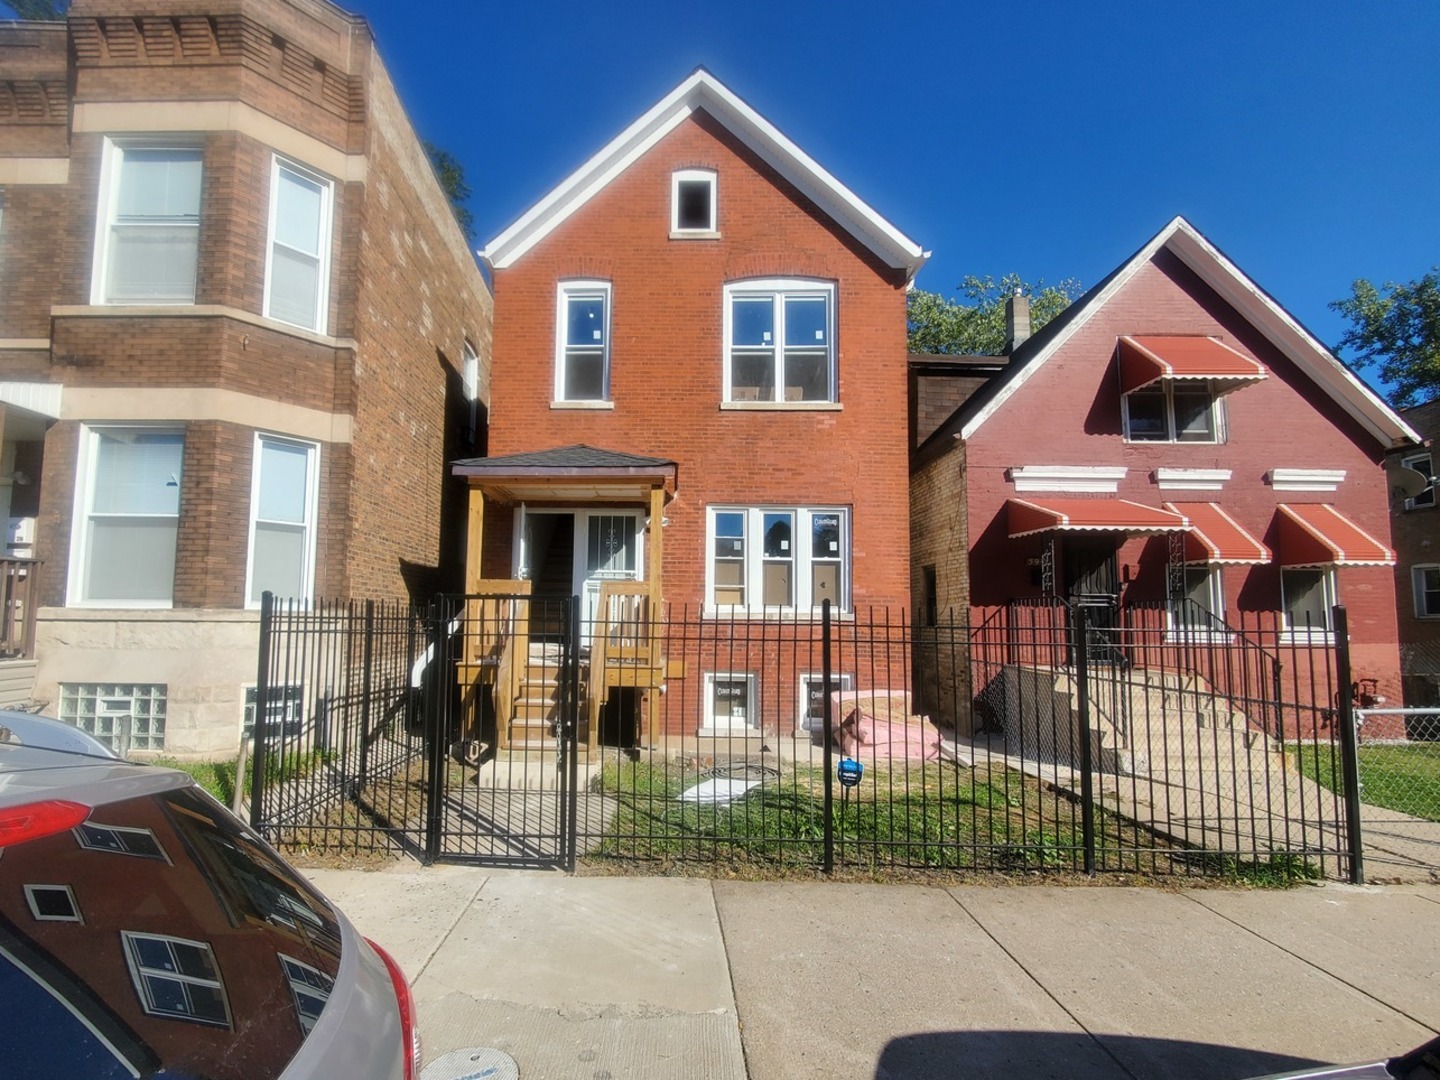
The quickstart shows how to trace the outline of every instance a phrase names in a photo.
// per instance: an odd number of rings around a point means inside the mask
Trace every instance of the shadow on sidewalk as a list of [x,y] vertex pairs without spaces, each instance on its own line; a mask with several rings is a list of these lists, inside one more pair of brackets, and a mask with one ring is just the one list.
[[873,1073],[876,1080],[1007,1080],[1052,1077],[1068,1080],[1153,1080],[1237,1080],[1319,1064],[1310,1059],[1222,1045],[1119,1035],[1091,1035],[1032,1031],[955,1031],[904,1035],[888,1041]]

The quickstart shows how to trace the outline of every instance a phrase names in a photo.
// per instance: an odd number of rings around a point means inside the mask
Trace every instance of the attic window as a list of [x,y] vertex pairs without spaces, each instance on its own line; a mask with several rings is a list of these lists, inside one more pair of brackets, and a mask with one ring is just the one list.
[[671,230],[672,236],[709,237],[716,235],[716,173],[710,170],[698,169],[685,169],[672,173],[672,213]]

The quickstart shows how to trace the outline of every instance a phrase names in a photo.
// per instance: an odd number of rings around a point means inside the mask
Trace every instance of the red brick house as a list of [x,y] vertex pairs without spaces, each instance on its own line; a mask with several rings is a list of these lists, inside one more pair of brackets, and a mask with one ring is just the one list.
[[[485,247],[496,298],[490,457],[456,463],[472,486],[467,591],[504,590],[518,581],[537,594],[581,595],[587,622],[603,617],[602,584],[684,618],[753,621],[812,618],[827,598],[842,612],[908,603],[905,290],[927,255],[710,74],[698,69]],[[754,721],[744,674],[692,668],[684,676],[706,686],[703,727],[723,726],[726,695],[740,695],[734,717]],[[646,690],[653,707],[666,673],[657,671]]]
[[1186,220],[1178,218],[1059,317],[1019,345],[995,375],[916,449],[912,474],[912,582],[918,608],[979,622],[1009,604],[1055,598],[1086,604],[1094,621],[1112,624],[1125,606],[1160,604],[1172,630],[1207,633],[1246,618],[1269,617],[1284,641],[1328,641],[1333,603],[1347,607],[1356,677],[1375,678],[1381,695],[1398,698],[1400,674],[1384,463],[1387,451],[1416,443],[1414,431]]
[[12,689],[49,703],[47,710],[105,737],[128,730],[131,748],[193,755],[234,753],[253,692],[261,592],[296,598],[427,596],[462,548],[443,464],[479,444],[487,386],[491,296],[362,20],[323,0],[172,0],[137,7],[128,0],[75,0],[66,22],[0,24],[0,258],[0,463],[15,554],[34,555],[40,565],[9,563],[9,581],[25,580],[24,614],[35,618],[34,642],[5,641],[11,656],[33,655],[32,683]]

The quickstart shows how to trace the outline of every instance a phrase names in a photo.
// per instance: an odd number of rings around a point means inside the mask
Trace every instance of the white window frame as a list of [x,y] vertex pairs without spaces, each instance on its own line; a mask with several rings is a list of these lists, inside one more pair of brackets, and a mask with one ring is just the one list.
[[[305,962],[281,952],[276,954],[283,976],[290,987],[297,1020],[303,1033],[308,1036],[320,1016],[324,1006],[333,992],[334,978]],[[303,1005],[302,998],[315,998],[320,1002],[321,1008],[311,1016]]]
[[1433,611],[1427,610],[1424,600],[1425,590],[1423,586],[1423,580],[1425,572],[1432,572],[1440,574],[1440,564],[1416,564],[1411,566],[1411,578],[1415,617],[1419,619],[1431,620],[1440,619],[1440,607]]
[[[1338,602],[1338,590],[1335,566],[1298,566],[1294,567],[1282,567],[1280,572],[1281,598],[1281,613],[1284,625],[1283,639],[1289,641],[1328,641],[1333,638],[1332,609]],[[1322,575],[1324,621],[1322,625],[1307,627],[1294,625],[1291,620],[1290,607],[1286,593],[1286,575],[1293,571],[1315,571]]]
[[[27,904],[32,916],[36,921],[47,922],[60,922],[85,923],[71,886],[67,884],[34,883],[23,886]],[[63,893],[67,898],[71,913],[65,915],[46,914],[42,912],[39,896],[41,892]]]
[[[98,209],[95,228],[90,303],[97,306],[190,306],[196,304],[196,283],[192,282],[191,294],[188,299],[155,299],[113,300],[108,297],[109,284],[107,271],[110,255],[110,233],[118,205],[121,172],[125,152],[137,150],[192,150],[201,158],[201,211],[203,207],[205,175],[203,142],[199,138],[121,139],[106,137],[102,148]],[[199,255],[199,215],[196,220],[197,280]]]
[[[1430,452],[1409,455],[1401,459],[1402,467],[1411,468],[1429,478],[1433,475],[1433,458]],[[1436,504],[1436,489],[1432,487],[1413,498],[1404,499],[1404,509],[1408,511],[1433,508]],[[1417,468],[1416,463],[1423,463]]]
[[[673,238],[710,238],[718,235],[717,174],[714,170],[699,168],[687,168],[672,172],[671,193],[671,234]],[[685,227],[680,224],[680,191],[682,183],[706,183],[709,190],[709,221],[704,227]]]
[[318,496],[321,447],[317,442],[266,432],[256,432],[252,452],[252,477],[249,506],[245,592],[246,608],[254,610],[262,606],[259,598],[253,599],[255,538],[259,504],[261,479],[262,443],[273,442],[302,448],[307,451],[307,466],[305,504],[306,521],[302,524],[305,530],[303,581],[301,604],[307,607],[313,599],[318,527]]
[[[1165,415],[1168,437],[1164,439],[1137,439],[1132,437],[1130,413],[1130,403],[1132,394],[1152,388],[1147,386],[1122,395],[1122,401],[1124,441],[1128,443],[1162,445],[1218,445],[1227,442],[1225,410],[1223,406],[1223,395],[1216,392],[1213,382],[1205,381],[1211,397],[1210,412],[1212,439],[1179,439],[1178,434],[1174,397],[1175,380],[1160,380],[1165,396]],[[1184,385],[1196,385],[1193,380],[1185,380]]]
[[[92,511],[100,436],[106,433],[124,431],[139,434],[180,434],[183,442],[186,432],[184,424],[81,424],[73,511],[69,566],[67,572],[67,593],[66,606],[111,609],[136,609],[159,610],[173,608],[173,577],[170,597],[166,599],[91,599],[85,595],[85,576],[92,545],[90,522]],[[115,516],[167,518],[171,515],[132,515]],[[177,553],[180,510],[178,505],[174,518],[177,524]],[[176,479],[183,486],[183,449],[182,445],[182,474]]]
[[479,387],[480,364],[478,354],[468,337],[462,340],[462,388],[467,407],[467,441],[471,444],[475,443],[478,435]]
[[[233,1024],[232,1015],[218,960],[210,943],[168,935],[122,930],[121,935],[130,975],[144,1012],[148,1015],[213,1027],[231,1028]],[[155,1002],[151,995],[146,980],[147,976],[181,984],[198,986],[218,991],[225,1014],[224,1021],[192,1014],[164,1009]],[[168,945],[200,950],[208,955],[216,977],[212,979],[184,974],[177,970],[149,968],[142,964],[138,948],[140,941],[164,942]]]
[[[759,683],[757,673],[748,671],[726,671],[712,672],[706,671],[703,677],[704,693],[702,733],[730,734],[759,733],[762,728],[759,713]],[[744,725],[727,724],[723,727],[717,727],[714,703],[715,684],[717,680],[744,681],[747,689]]]
[[[833,406],[838,403],[838,354],[836,300],[836,288],[834,282],[812,279],[757,279],[726,283],[723,290],[723,313],[722,400],[728,406],[801,409]],[[784,301],[788,298],[812,298],[823,297],[826,303],[827,371],[830,392],[828,398],[812,400],[789,400],[785,399],[784,354]],[[774,397],[768,400],[735,399],[732,385],[733,353],[733,309],[736,298],[770,297],[774,308],[774,340],[772,344],[775,382]]]
[[[797,732],[823,731],[823,710],[819,715],[812,716],[809,711],[809,693],[812,686],[819,683],[823,691],[824,673],[819,671],[801,672],[798,680],[797,713],[795,728]],[[847,673],[832,674],[832,682],[836,691],[849,692],[854,690],[855,682],[853,674]],[[837,732],[844,716],[832,714],[832,725]]]
[[[1172,601],[1167,606],[1167,641],[1177,641],[1211,643],[1222,643],[1232,639],[1232,635],[1211,625],[1196,625],[1181,621],[1176,615],[1175,605]],[[1223,622],[1225,614],[1225,592],[1222,566],[1217,563],[1189,563],[1184,566],[1185,573],[1205,573],[1210,612],[1214,619]],[[1188,599],[1188,591],[1181,599]]]
[[[142,827],[110,825],[88,819],[80,825],[73,828],[72,832],[79,846],[86,850],[139,858],[155,859],[173,865],[164,847],[151,829]],[[107,832],[115,835],[123,850],[116,850],[111,847],[91,843],[85,834],[86,829],[98,832]],[[126,849],[123,838],[126,834],[146,837],[156,850],[156,854],[146,851],[134,851]]]
[[[813,555],[810,548],[814,516],[824,514],[837,514],[840,519],[840,552],[838,556],[840,597],[832,609],[839,614],[851,609],[852,540],[850,508],[840,506],[747,506],[720,505],[707,507],[705,550],[706,584],[706,609],[708,613],[745,614],[766,616],[802,612],[819,615],[822,605],[813,601],[812,582]],[[782,606],[751,602],[755,598],[763,597],[764,571],[763,526],[764,516],[771,513],[793,514],[792,559],[793,604]],[[745,515],[744,559],[745,605],[723,605],[716,602],[715,562],[716,520],[718,515],[735,513]]]
[[[265,276],[262,314],[268,318],[322,335],[328,332],[331,251],[333,238],[334,182],[313,170],[276,154],[272,160],[265,257]],[[286,170],[322,188],[320,219],[316,309],[316,325],[310,326],[274,314],[272,309],[273,259],[277,241],[276,232],[280,185],[280,173]],[[309,253],[299,252],[308,258]]]
[[[552,404],[564,407],[607,407],[611,402],[611,354],[612,286],[609,281],[598,279],[572,279],[557,284],[555,365],[554,389]],[[598,295],[603,300],[604,314],[603,340],[601,349],[602,379],[601,397],[596,398],[567,398],[565,392],[567,357],[568,304],[571,299],[593,298]]]

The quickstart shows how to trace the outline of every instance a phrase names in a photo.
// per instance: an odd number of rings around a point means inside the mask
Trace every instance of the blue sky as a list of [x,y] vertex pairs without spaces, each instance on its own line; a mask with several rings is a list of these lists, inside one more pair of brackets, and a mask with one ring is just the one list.
[[1180,212],[1329,344],[1344,325],[1327,307],[1357,277],[1410,280],[1440,260],[1440,2],[1395,0],[1385,5],[1275,0],[1262,3],[875,3],[754,0],[707,4],[442,1],[419,6],[400,0],[353,0],[375,28],[380,49],[420,131],[456,155],[467,168],[479,244],[491,238],[698,65],[705,66],[934,257],[918,278],[921,287],[948,293],[966,273],[1097,280]]

